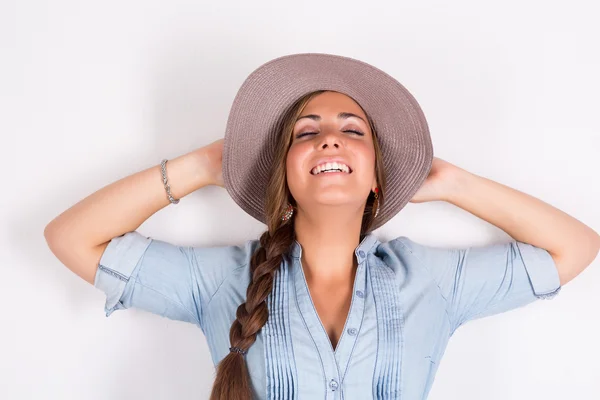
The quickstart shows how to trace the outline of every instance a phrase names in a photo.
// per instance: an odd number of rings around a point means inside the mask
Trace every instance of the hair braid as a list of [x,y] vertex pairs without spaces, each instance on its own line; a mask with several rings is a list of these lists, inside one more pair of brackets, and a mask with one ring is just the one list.
[[[230,330],[230,342],[232,346],[247,350],[255,341],[258,333],[266,323],[268,318],[268,312],[266,300],[272,289],[275,275],[282,262],[284,253],[286,253],[294,240],[293,224],[284,224],[277,229],[272,236],[266,230],[260,237],[260,246],[252,256],[250,264],[251,281],[247,289],[246,301],[237,308],[236,319],[233,323]],[[252,390],[245,360],[242,354],[235,352],[231,352],[218,364],[216,377],[211,395],[211,400],[252,400]]]

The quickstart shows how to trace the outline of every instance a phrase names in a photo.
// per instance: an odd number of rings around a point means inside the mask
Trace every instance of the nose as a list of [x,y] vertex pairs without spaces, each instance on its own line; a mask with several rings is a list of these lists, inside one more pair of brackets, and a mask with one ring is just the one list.
[[341,140],[340,135],[333,129],[330,129],[323,131],[320,142],[318,147],[324,149],[329,147],[340,148],[340,144]]

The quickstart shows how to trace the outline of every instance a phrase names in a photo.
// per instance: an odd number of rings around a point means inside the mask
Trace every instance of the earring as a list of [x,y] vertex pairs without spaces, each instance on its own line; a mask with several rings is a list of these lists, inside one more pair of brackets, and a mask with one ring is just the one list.
[[283,215],[281,218],[282,221],[288,221],[292,216],[294,212],[293,206],[292,205],[288,203],[288,205],[285,210]]
[[376,218],[379,212],[379,194],[378,196],[379,189],[376,187],[374,190],[374,196],[375,200],[374,201],[374,206],[376,203],[376,207],[374,207],[376,210],[374,214],[373,218]]

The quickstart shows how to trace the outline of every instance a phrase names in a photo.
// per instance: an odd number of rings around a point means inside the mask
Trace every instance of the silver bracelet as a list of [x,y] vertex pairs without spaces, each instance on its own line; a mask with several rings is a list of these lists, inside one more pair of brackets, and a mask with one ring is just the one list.
[[161,163],[161,170],[163,182],[169,201],[173,204],[178,204],[180,200],[173,197],[170,190],[170,186],[168,183],[166,171],[166,164],[168,160],[167,159],[163,159]]

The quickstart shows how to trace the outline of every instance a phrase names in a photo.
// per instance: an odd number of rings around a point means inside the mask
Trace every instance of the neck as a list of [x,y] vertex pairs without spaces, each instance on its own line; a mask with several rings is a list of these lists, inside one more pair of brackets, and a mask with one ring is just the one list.
[[309,214],[300,209],[295,217],[295,227],[296,239],[302,247],[302,266],[308,283],[329,284],[347,283],[353,281],[356,272],[357,262],[354,252],[360,242],[360,232],[362,221],[362,209],[352,210],[339,206],[333,207],[329,206],[313,211]]

